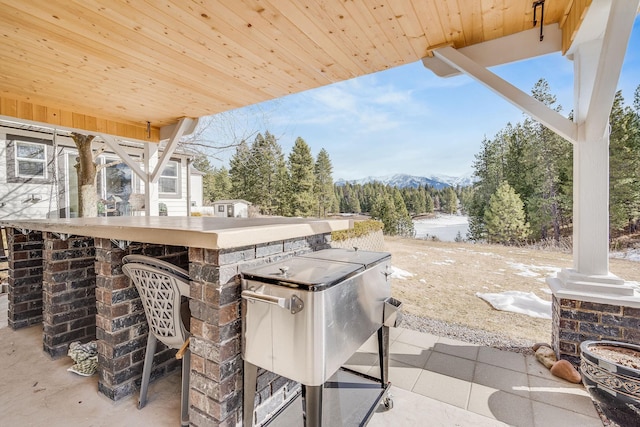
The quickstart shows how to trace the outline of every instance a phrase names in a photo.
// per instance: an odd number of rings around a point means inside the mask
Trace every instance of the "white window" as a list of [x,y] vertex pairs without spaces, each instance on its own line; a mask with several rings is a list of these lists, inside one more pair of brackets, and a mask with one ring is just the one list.
[[21,141],[16,141],[15,164],[16,177],[27,178],[46,178],[46,173],[47,169],[46,165],[47,161],[46,145]]
[[160,177],[158,182],[159,188],[159,193],[167,195],[179,195],[179,165],[178,161],[169,161],[163,170]]

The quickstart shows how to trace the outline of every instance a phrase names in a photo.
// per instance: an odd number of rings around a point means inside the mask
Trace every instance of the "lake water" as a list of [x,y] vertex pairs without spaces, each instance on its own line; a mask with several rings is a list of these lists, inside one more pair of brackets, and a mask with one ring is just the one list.
[[422,219],[413,221],[414,227],[416,234],[415,238],[426,239],[434,236],[443,241],[454,241],[459,232],[461,236],[465,240],[468,230],[468,217],[457,215],[437,215],[437,218],[427,219]]

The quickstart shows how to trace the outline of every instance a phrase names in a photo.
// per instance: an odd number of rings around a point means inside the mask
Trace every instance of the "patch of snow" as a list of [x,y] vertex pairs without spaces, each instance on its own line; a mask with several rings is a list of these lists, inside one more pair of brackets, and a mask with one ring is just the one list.
[[551,295],[552,293],[551,289],[547,288],[540,288],[539,290],[546,294],[547,294]]
[[608,255],[612,258],[624,259],[632,261],[640,262],[640,249],[636,248],[634,249],[629,249],[625,251],[619,252],[612,252]]
[[422,279],[419,280],[420,283],[425,283],[426,285],[427,281],[426,280],[422,278]]
[[459,252],[469,252],[474,254],[486,256],[499,259],[504,257],[500,255],[495,253],[489,252],[483,252],[472,249],[468,247],[460,247],[456,249]]
[[391,268],[392,274],[389,276],[392,278],[404,280],[409,277],[415,276],[414,275],[414,274],[398,268],[392,266]]
[[541,273],[536,272],[538,271],[545,272],[549,276],[559,273],[561,270],[561,268],[550,266],[542,266],[522,264],[522,263],[507,262],[508,265],[514,269],[521,271],[515,275],[526,277],[535,277],[540,276]]
[[538,318],[551,319],[551,302],[543,300],[531,292],[510,291],[499,293],[476,293],[476,296],[486,301],[494,308],[501,311],[507,311],[526,315]]
[[526,270],[515,274],[524,277],[536,277],[541,275],[530,270]]

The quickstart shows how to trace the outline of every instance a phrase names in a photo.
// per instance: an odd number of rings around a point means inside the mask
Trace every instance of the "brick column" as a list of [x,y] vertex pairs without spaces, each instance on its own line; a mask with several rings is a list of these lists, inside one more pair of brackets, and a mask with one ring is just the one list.
[[577,367],[580,363],[580,342],[587,340],[613,340],[640,345],[640,309],[621,305],[604,304],[563,298],[558,298],[554,296],[552,300],[552,344],[559,358],[568,360]]
[[[190,422],[194,427],[219,426],[230,427],[242,423],[242,411],[243,379],[241,351],[241,290],[239,274],[242,270],[315,250],[329,248],[330,234],[321,234],[303,238],[230,249],[217,250],[189,248],[189,271],[193,282],[191,288],[191,333]],[[262,420],[266,415],[265,408],[270,412],[282,406],[289,395],[283,391],[290,381],[262,370],[258,379],[257,412]]]
[[44,350],[53,358],[67,355],[69,343],[76,341],[87,342],[95,339],[95,315],[96,311],[95,296],[95,273],[94,269],[95,253],[93,238],[73,236],[63,239],[54,233],[44,232],[44,270],[42,286],[44,303],[43,320],[43,334]]
[[[98,390],[112,400],[118,400],[131,394],[139,389],[144,360],[144,355],[148,334],[148,327],[142,304],[136,288],[121,270],[123,256],[132,253],[156,257],[175,264],[181,267],[186,267],[187,257],[187,248],[137,243],[132,243],[124,250],[115,246],[110,239],[99,239],[95,238],[96,256],[95,260],[97,313],[96,318],[96,336],[98,341],[99,373]],[[166,348],[162,343],[158,342],[151,379],[154,380],[179,367],[181,362],[174,358],[176,350]]]
[[23,234],[19,229],[7,228],[7,242],[9,250],[9,256],[8,265],[9,269],[8,286],[8,323],[14,330],[42,322],[43,316],[42,310],[43,304],[42,286],[43,266],[43,244],[42,233],[38,231],[33,231]]

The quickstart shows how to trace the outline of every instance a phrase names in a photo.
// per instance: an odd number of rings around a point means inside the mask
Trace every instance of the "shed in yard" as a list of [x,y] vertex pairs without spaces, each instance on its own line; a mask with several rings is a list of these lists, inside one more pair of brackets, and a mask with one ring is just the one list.
[[214,210],[213,215],[217,217],[223,217],[248,218],[248,208],[251,203],[245,200],[237,199],[231,200],[219,200],[214,202],[213,205]]

